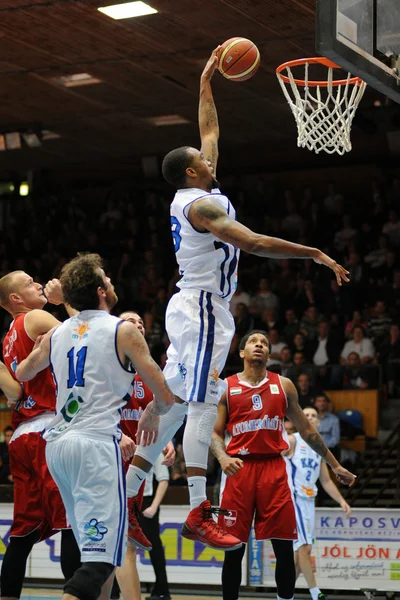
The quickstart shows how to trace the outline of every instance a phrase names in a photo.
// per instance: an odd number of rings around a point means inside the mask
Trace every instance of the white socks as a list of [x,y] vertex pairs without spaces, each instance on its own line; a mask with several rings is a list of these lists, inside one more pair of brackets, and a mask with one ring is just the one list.
[[321,591],[318,587],[314,587],[309,590],[313,600],[318,600],[318,596],[321,592]]
[[140,487],[148,474],[144,471],[137,467],[130,464],[126,477],[127,498],[133,497],[137,495]]
[[192,510],[200,505],[203,501],[207,499],[206,494],[206,477],[200,476],[195,476],[191,477],[188,477],[188,485],[190,500],[190,509]]

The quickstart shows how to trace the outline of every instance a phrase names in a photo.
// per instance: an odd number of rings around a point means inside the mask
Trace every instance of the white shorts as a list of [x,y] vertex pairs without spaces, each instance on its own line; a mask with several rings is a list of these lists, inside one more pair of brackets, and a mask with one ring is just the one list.
[[315,502],[314,498],[305,499],[294,495],[294,502],[296,517],[296,522],[298,535],[298,539],[294,543],[294,551],[297,551],[302,545],[313,545],[314,541],[315,521]]
[[82,562],[103,562],[122,567],[125,555],[127,523],[125,473],[118,443],[112,439],[91,437],[68,433],[53,441],[46,443],[46,458],[49,470],[58,487],[65,506],[68,521],[71,525],[80,549]]
[[185,289],[174,295],[169,302],[166,313],[166,328],[170,341],[170,345],[167,351],[167,361],[164,371],[164,375],[173,393],[188,403],[192,401],[218,404],[223,387],[219,376],[224,367],[235,330],[233,317],[230,311],[228,302],[208,292]]

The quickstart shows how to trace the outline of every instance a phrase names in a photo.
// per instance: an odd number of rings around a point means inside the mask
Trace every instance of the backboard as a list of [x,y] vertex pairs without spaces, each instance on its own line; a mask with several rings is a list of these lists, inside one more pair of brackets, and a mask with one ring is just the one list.
[[371,86],[398,103],[400,103],[400,0],[317,0],[316,39],[316,47],[317,53],[330,59],[344,69],[364,80]]

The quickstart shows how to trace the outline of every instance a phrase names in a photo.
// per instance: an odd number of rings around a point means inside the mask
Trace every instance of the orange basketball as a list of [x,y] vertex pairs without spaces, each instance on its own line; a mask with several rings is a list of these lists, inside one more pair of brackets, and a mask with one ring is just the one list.
[[244,81],[251,78],[256,72],[260,63],[260,54],[256,45],[251,41],[245,38],[240,37],[237,37],[226,40],[222,45],[219,51],[219,60],[218,69],[223,76],[233,81]]

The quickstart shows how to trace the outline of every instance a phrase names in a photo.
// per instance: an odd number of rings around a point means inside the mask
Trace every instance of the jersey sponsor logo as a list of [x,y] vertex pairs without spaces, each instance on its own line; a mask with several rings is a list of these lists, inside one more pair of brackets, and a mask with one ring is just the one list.
[[121,420],[128,421],[139,421],[141,416],[143,412],[143,408],[135,409],[131,409],[125,408],[124,410],[123,408]]
[[225,515],[224,516],[224,520],[227,527],[231,527],[236,523],[237,519],[237,511],[235,510],[231,510],[227,512],[229,513]]
[[276,416],[271,418],[267,415],[262,418],[245,421],[235,424],[233,427],[232,435],[235,436],[245,433],[260,430],[277,430],[282,431],[284,428],[284,420]]
[[13,349],[14,343],[17,340],[18,336],[16,329],[13,329],[8,338],[7,343],[4,348],[4,357],[9,357]]
[[230,389],[230,393],[231,397],[233,395],[241,394],[242,392],[242,388],[240,387],[233,387]]
[[315,470],[316,469],[319,467],[319,462],[318,462],[311,458],[302,458],[301,460],[301,464],[302,468]]
[[32,409],[36,404],[35,400],[30,396],[28,396],[28,398],[24,401],[23,405],[25,409]]
[[102,540],[105,535],[108,531],[108,528],[104,526],[104,523],[94,518],[92,518],[89,522],[85,523],[84,527],[84,531],[86,535],[90,540],[98,542]]
[[78,339],[80,340],[85,339],[88,337],[88,333],[90,330],[89,324],[87,322],[81,323],[78,327],[73,329],[72,339]]
[[270,393],[273,394],[278,394],[280,393],[279,388],[277,384],[270,384]]
[[71,422],[73,418],[77,415],[81,408],[81,404],[83,403],[83,399],[79,396],[76,396],[71,392],[67,399],[66,403],[60,411],[63,416],[64,420],[68,422]]

